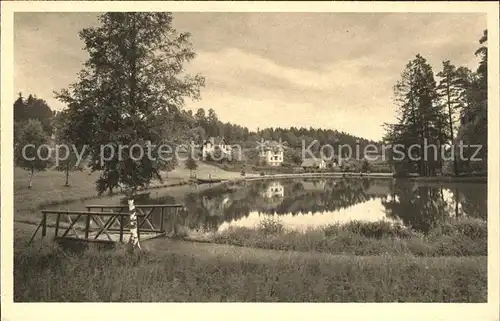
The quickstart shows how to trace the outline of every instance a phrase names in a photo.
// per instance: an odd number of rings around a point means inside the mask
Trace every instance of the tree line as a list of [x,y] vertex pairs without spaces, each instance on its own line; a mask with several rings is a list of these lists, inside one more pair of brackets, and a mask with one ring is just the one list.
[[354,150],[358,144],[361,151],[367,144],[381,144],[379,142],[360,137],[341,131],[331,129],[296,127],[283,128],[281,127],[272,127],[260,129],[253,131],[247,127],[221,121],[213,108],[209,108],[207,112],[204,108],[200,108],[193,114],[191,110],[183,112],[182,118],[190,129],[190,138],[199,145],[206,139],[210,137],[224,137],[231,144],[238,144],[244,147],[249,148],[257,147],[257,141],[262,140],[285,141],[287,146],[293,148],[302,148],[303,143],[306,147],[316,141],[311,150],[318,151],[321,146],[328,144],[333,146],[348,145]]
[[[404,147],[398,157],[391,151],[390,159],[398,175],[417,173],[422,176],[431,176],[445,172],[456,175],[473,172],[487,173],[487,29],[483,33],[479,41],[479,47],[475,53],[480,59],[477,69],[473,71],[463,66],[458,67],[448,60],[443,61],[441,70],[435,75],[430,65],[423,56],[419,54],[405,66],[400,79],[394,87],[394,97],[397,105],[398,121],[394,124],[386,124],[385,144],[399,144]],[[409,148],[416,145],[420,148]]]
[[[18,100],[14,103],[14,111],[16,158],[16,165],[30,172],[30,188],[34,172],[53,167],[65,174],[65,186],[69,186],[69,176],[72,171],[84,169],[90,158],[90,149],[85,149],[88,138],[81,135],[79,129],[89,120],[88,115],[71,116],[72,110],[68,108],[58,111],[52,111],[45,101],[31,94],[25,100],[20,92]],[[347,133],[329,129],[296,127],[284,128],[266,128],[253,131],[245,127],[220,120],[214,109],[210,108],[206,114],[204,109],[200,107],[194,115],[191,110],[175,109],[169,112],[167,123],[162,125],[163,129],[162,139],[167,140],[173,145],[181,143],[193,142],[201,146],[206,138],[220,136],[225,137],[229,144],[239,144],[247,149],[245,158],[253,165],[260,164],[256,147],[259,140],[282,140],[288,148],[285,152],[285,162],[296,165],[301,163],[300,149],[303,143],[306,147],[317,141],[310,149],[316,154],[320,147],[326,144],[336,147],[342,145],[350,145],[354,151],[355,146],[359,145],[361,150],[368,144],[376,144],[377,142],[352,135]],[[54,164],[54,158],[50,157],[47,150],[42,150],[41,155],[36,155],[33,149],[26,150],[27,159],[22,156],[22,147],[31,144],[36,146],[47,145],[66,145],[70,150],[60,149],[58,162]],[[191,170],[196,169],[197,165],[193,158],[189,158],[185,163],[186,167]],[[174,159],[169,163],[164,165],[164,169],[173,168],[178,162]],[[110,192],[118,186],[116,179],[116,185],[106,187]],[[108,175],[105,179],[112,180],[113,175]],[[83,160],[78,157],[83,155]]]
[[[73,84],[54,93],[55,97],[67,106],[64,110],[49,117],[50,108],[40,107],[43,103],[34,97],[16,101],[15,112],[17,120],[25,119],[16,136],[16,163],[31,171],[45,168],[45,163],[30,162],[19,157],[22,147],[28,143],[39,144],[49,140],[48,136],[53,134],[56,141],[71,143],[78,151],[87,146],[88,166],[94,171],[99,171],[100,175],[96,182],[96,189],[99,194],[117,187],[126,192],[131,214],[131,243],[134,248],[139,246],[137,235],[134,200],[139,189],[147,187],[153,179],[163,180],[160,172],[171,170],[175,164],[175,158],[166,160],[160,156],[159,146],[166,144],[177,144],[193,137],[201,139],[207,136],[223,135],[231,142],[251,142],[253,147],[257,138],[286,140],[293,146],[300,146],[299,141],[318,139],[320,143],[342,144],[367,141],[348,134],[331,130],[296,128],[270,128],[252,132],[246,128],[220,121],[214,111],[192,113],[184,110],[185,99],[198,100],[205,81],[204,76],[187,74],[183,66],[196,56],[188,33],[178,31],[172,27],[173,14],[165,12],[114,12],[101,14],[97,26],[82,29],[79,33],[88,57]],[[443,104],[438,104],[437,88],[430,68],[421,56],[408,65],[398,91],[401,102],[401,123],[391,127],[388,136],[390,140],[407,142],[417,137],[427,137],[443,143],[454,139],[448,132]],[[484,58],[484,66],[470,75],[466,93],[468,108],[463,113],[463,123],[456,136],[472,141],[483,141],[483,137],[479,134],[485,121],[486,58],[485,49],[477,53]],[[103,161],[100,148],[105,145],[114,146],[117,152]],[[129,146],[140,145],[143,151],[147,150],[150,157],[138,157]],[[34,105],[43,116],[33,118],[25,115]],[[74,154],[63,167],[67,174],[73,168]],[[431,165],[426,163],[420,167],[421,172],[430,173]]]

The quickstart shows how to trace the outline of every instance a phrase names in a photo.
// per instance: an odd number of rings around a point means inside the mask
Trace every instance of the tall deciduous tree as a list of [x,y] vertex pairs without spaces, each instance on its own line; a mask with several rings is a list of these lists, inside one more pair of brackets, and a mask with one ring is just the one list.
[[197,169],[198,166],[195,159],[193,157],[193,151],[190,151],[189,154],[188,158],[185,160],[185,164],[186,168],[190,170],[190,177],[192,177],[192,171]]
[[74,138],[75,133],[72,129],[70,124],[67,110],[56,113],[54,121],[54,130],[57,152],[56,166],[55,169],[65,173],[65,182],[64,186],[69,186],[69,173],[74,171],[83,169],[82,162],[84,157],[87,156],[85,146],[79,146],[74,143],[75,139]]
[[33,178],[35,171],[44,171],[51,165],[50,152],[48,148],[48,139],[46,134],[40,121],[35,119],[30,119],[22,126],[19,132],[18,143],[15,147],[15,165],[24,169],[30,173],[29,183],[28,188],[32,188]]
[[154,177],[162,181],[160,171],[170,166],[173,155],[165,153],[165,149],[161,149],[167,133],[175,131],[168,125],[173,125],[172,118],[182,107],[186,98],[198,99],[200,87],[204,85],[204,78],[198,75],[193,77],[186,74],[183,65],[195,57],[188,33],[179,33],[172,27],[172,15],[168,13],[133,13],[118,12],[102,14],[99,18],[100,26],[82,29],[80,36],[90,57],[79,75],[78,81],[68,89],[57,93],[57,97],[68,104],[72,128],[78,130],[83,142],[90,146],[92,158],[91,166],[93,170],[101,170],[101,175],[97,182],[97,189],[100,194],[111,186],[120,185],[127,191],[130,214],[130,242],[134,248],[139,246],[134,198],[138,189],[147,186]]
[[196,113],[194,117],[195,117],[196,123],[197,126],[206,127],[207,123],[205,111],[203,108],[199,108]]

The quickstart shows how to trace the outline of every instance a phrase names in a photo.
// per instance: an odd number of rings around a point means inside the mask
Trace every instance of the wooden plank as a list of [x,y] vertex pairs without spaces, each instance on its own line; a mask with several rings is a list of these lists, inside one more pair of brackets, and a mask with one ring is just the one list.
[[[62,214],[79,215],[83,215],[83,216],[87,215],[98,216],[107,216],[112,215],[108,212],[104,212],[82,211],[76,211],[56,210],[42,210],[42,213],[48,215],[54,214],[55,215],[59,213]],[[118,215],[127,216],[130,214],[126,213],[113,213],[113,215]]]
[[[135,205],[136,208],[151,208],[149,207],[160,208],[162,207],[167,208],[171,208],[184,207],[184,205],[182,204],[154,204],[150,205]],[[128,208],[128,205],[86,205],[87,208]]]
[[[76,230],[74,225],[78,222],[80,217],[78,215],[76,219],[75,218],[75,222],[74,224],[69,226],[73,232],[76,237],[79,237],[78,232]],[[68,220],[70,223],[70,224],[72,223],[70,215],[67,215]]]
[[28,245],[31,244],[31,243],[33,240],[35,236],[41,227],[42,227],[43,223],[43,219],[37,226],[36,230],[35,231],[30,239],[28,243]]
[[[69,215],[67,215],[67,217],[70,223],[70,225],[66,230],[62,237],[65,237],[68,233],[71,228],[77,237],[78,237],[78,235],[74,229],[73,227],[76,222],[77,222],[81,215],[78,215],[75,221],[72,221]],[[66,213],[65,211],[64,213]],[[84,213],[86,213],[85,211]]]
[[42,237],[45,237],[47,232],[47,216],[44,212],[42,222]]
[[[138,227],[139,230],[145,222],[147,222],[152,230],[156,229],[155,228],[151,223],[148,218],[151,216],[154,210],[154,208],[151,208],[147,215],[145,215],[143,220],[139,226]],[[143,213],[142,209],[138,209],[139,212],[144,215],[144,211]]]
[[[112,209],[109,211],[110,215],[121,214],[123,212],[124,208],[115,208],[119,210],[118,212],[114,211],[114,209]],[[111,224],[110,226],[114,226],[119,229],[120,228],[120,224],[118,219],[117,221],[116,218],[119,216],[115,216],[115,218]],[[102,207],[101,210],[102,211],[103,211]],[[127,213],[126,213],[127,215],[129,214]],[[89,209],[90,211],[90,208]]]
[[[140,229],[141,233],[159,233],[163,232],[162,230],[158,229]],[[108,228],[107,231],[110,232],[120,232],[120,229],[116,228]],[[125,227],[123,230],[125,231]]]
[[[108,232],[108,228],[111,226],[114,221],[118,216],[113,216],[108,219],[108,220],[104,225],[102,229],[97,232],[95,238],[93,239],[98,239],[98,238],[104,231],[110,240],[111,238]],[[102,222],[99,217],[99,221],[100,220],[102,224]]]
[[58,235],[59,226],[60,220],[60,214],[57,214],[56,222],[55,233],[55,237],[59,236]]
[[[90,227],[91,215],[86,215],[85,233],[85,239],[88,239],[89,235]],[[90,212],[90,208],[89,211],[87,212]]]
[[112,241],[113,241],[111,237],[107,231],[106,230],[104,222],[99,218],[101,217],[95,216],[97,217],[92,217],[93,219],[100,228],[100,229],[96,235],[97,236],[93,239],[96,240],[100,234],[101,234],[103,230],[104,232],[111,242]]
[[124,226],[124,218],[125,217],[121,216],[119,218],[120,223],[120,227],[119,231],[120,235],[120,240],[121,244],[123,242]]

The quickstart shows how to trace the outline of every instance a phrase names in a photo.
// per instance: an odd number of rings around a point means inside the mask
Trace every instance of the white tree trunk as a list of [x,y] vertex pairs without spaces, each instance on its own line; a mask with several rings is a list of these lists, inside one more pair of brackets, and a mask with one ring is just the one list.
[[29,185],[28,188],[31,189],[32,187],[33,179],[34,171],[32,170],[31,169],[29,181]]
[[133,198],[129,198],[128,202],[130,214],[129,218],[130,220],[130,236],[129,243],[132,247],[132,249],[138,248],[141,249],[139,242],[138,235],[137,213],[137,210],[135,206]]

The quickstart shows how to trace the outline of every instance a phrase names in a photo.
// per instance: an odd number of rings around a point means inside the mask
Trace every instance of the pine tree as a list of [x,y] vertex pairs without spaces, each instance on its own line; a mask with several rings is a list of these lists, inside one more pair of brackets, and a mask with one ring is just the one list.
[[483,172],[487,172],[488,138],[487,101],[488,92],[487,79],[487,30],[485,30],[479,41],[480,47],[475,53],[480,59],[479,66],[474,74],[465,68],[459,68],[460,79],[464,83],[466,90],[461,98],[464,102],[464,106],[461,112],[461,124],[457,136],[457,143],[459,142],[469,146],[474,145],[481,146],[479,153],[475,156],[482,160],[478,162],[471,162],[471,158],[475,152],[475,148],[469,148],[464,151],[464,159],[460,159],[461,166],[463,170],[470,170]]
[[[443,61],[443,69],[437,75],[440,79],[439,84],[437,88],[441,103],[444,108],[443,115],[447,116],[443,120],[446,124],[447,129],[445,132],[445,138],[453,149],[453,145],[455,142],[455,125],[457,121],[457,115],[464,107],[464,103],[462,99],[465,88],[463,82],[460,77],[460,75],[455,66],[448,61]],[[454,175],[458,175],[458,167],[456,155],[456,150],[451,151],[453,158],[453,169]]]
[[[422,176],[435,175],[436,170],[439,166],[439,157],[427,158],[425,156],[430,150],[424,151],[426,140],[428,145],[440,146],[442,142],[442,135],[440,134],[442,127],[442,118],[441,109],[437,101],[436,85],[431,67],[421,55],[417,53],[416,58],[407,64],[401,75],[401,78],[394,87],[394,95],[395,101],[398,107],[398,124],[386,124],[387,128],[385,140],[392,144],[401,144],[405,153],[403,162],[398,162],[398,165],[405,164],[405,170],[412,171],[415,164],[418,168],[418,172]],[[413,149],[410,153],[409,147],[413,145],[420,146],[418,150]],[[420,159],[416,162],[410,159],[410,156]]]

